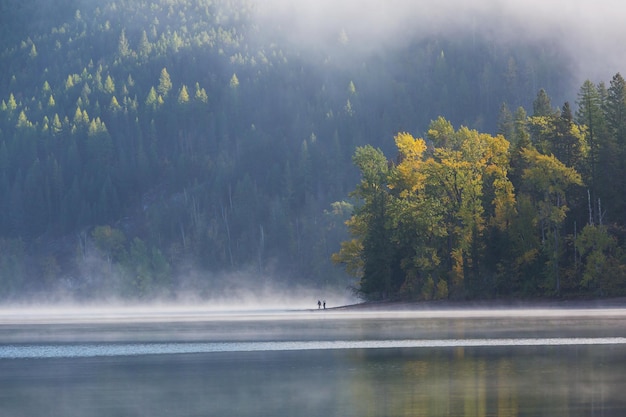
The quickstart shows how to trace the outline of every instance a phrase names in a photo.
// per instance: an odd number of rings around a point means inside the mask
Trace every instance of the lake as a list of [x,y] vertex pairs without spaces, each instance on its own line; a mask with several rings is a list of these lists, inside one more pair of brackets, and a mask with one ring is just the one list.
[[163,307],[155,308],[47,309],[0,309],[0,415],[16,417],[135,416],[495,416],[626,416],[626,309],[577,308],[372,311],[350,310],[212,310],[200,307]]

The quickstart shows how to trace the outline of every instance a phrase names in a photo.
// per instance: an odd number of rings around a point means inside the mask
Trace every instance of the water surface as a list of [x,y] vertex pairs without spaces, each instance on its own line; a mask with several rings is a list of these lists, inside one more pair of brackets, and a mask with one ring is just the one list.
[[596,309],[384,311],[293,310],[275,311],[212,311],[199,308],[160,309],[80,310],[0,310],[0,415],[15,416],[228,416],[579,416],[624,416],[626,407],[626,309]]

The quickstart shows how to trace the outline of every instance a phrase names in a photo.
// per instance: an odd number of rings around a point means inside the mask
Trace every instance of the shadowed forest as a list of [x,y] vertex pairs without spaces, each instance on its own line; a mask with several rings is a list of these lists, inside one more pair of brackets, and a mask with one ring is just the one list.
[[255,2],[243,0],[55,1],[0,2],[0,301],[15,301],[32,298],[95,300],[100,299],[211,298],[244,288],[313,288],[330,292],[352,287],[363,299],[439,299],[613,296],[626,294],[626,199],[626,83],[616,68],[613,79],[579,82],[570,58],[555,42],[539,39],[499,42],[486,30],[468,29],[385,42],[381,48],[366,48],[340,24],[321,43],[293,41],[287,25],[268,25]]

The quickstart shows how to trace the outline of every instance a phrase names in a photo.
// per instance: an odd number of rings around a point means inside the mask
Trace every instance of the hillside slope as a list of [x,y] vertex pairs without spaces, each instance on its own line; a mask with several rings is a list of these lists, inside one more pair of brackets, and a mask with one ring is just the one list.
[[352,282],[329,260],[347,234],[343,223],[351,214],[350,203],[330,205],[346,199],[360,177],[351,160],[355,148],[368,143],[392,153],[394,133],[405,130],[420,135],[440,113],[455,123],[495,133],[500,105],[529,107],[539,88],[546,88],[558,103],[571,90],[568,62],[555,45],[524,42],[504,45],[483,33],[423,36],[365,52],[338,27],[335,38],[321,44],[297,45],[283,27],[262,28],[254,3],[245,0],[59,1],[34,0],[10,6],[2,2],[0,32],[0,246],[0,299],[59,292],[90,298],[108,295],[149,297],[187,290],[207,295],[236,281],[277,282],[291,286],[344,287]]

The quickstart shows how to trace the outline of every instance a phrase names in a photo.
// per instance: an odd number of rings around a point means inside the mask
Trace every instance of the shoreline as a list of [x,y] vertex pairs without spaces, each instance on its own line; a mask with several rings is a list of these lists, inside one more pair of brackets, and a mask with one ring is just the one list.
[[359,303],[326,308],[326,310],[337,311],[418,311],[441,310],[465,310],[494,309],[498,310],[507,309],[593,309],[616,308],[626,308],[626,297],[618,297],[603,299],[572,299],[518,300],[478,300],[470,301],[466,300],[460,301],[441,300],[435,301],[366,301]]

